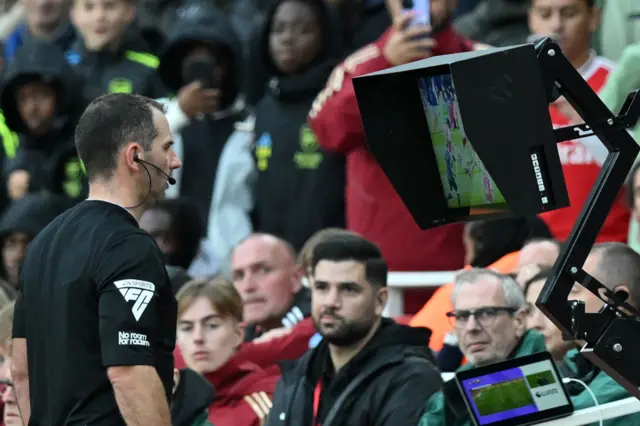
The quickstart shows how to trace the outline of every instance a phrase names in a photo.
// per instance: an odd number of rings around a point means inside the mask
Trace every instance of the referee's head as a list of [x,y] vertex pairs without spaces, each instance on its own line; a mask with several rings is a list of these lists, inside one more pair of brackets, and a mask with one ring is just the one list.
[[87,108],[80,119],[75,132],[75,142],[79,156],[85,166],[90,186],[90,197],[107,195],[116,196],[123,206],[130,208],[137,207],[146,208],[162,198],[172,171],[180,167],[181,163],[172,147],[172,135],[164,111],[163,105],[151,99],[142,96],[122,93],[113,93],[96,98]]

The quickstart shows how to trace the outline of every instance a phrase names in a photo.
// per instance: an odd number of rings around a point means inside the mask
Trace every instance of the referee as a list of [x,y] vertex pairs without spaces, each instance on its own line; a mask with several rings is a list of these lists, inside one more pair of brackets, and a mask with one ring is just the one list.
[[176,305],[160,251],[151,237],[138,227],[138,220],[145,209],[163,197],[168,183],[175,182],[169,174],[182,165],[172,147],[171,133],[161,104],[140,96],[116,93],[97,98],[89,105],[77,125],[75,139],[79,156],[85,165],[90,187],[89,198],[57,217],[30,244],[21,268],[19,295],[15,306],[12,347],[12,374],[19,407],[24,424],[41,426],[78,425],[134,425],[169,426],[171,422],[168,405],[173,383],[173,353],[176,334]]

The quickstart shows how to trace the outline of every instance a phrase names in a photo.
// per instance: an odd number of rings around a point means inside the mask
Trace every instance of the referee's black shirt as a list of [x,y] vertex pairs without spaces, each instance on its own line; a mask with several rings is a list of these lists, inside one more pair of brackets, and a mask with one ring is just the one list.
[[170,398],[173,381],[173,353],[176,335],[176,304],[160,252],[154,241],[140,228],[132,215],[122,207],[107,202],[91,200],[81,203],[59,216],[36,237],[29,247],[21,269],[20,292],[15,308],[13,338],[27,338],[31,414],[30,425],[124,425],[106,369],[111,366],[154,365]]

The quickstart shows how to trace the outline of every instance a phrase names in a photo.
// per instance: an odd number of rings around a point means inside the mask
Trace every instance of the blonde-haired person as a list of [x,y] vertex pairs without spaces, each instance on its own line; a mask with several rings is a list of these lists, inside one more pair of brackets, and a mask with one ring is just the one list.
[[260,426],[271,408],[271,397],[279,377],[279,369],[273,368],[265,370],[245,358],[235,356],[243,342],[244,332],[242,321],[242,300],[231,281],[223,278],[192,280],[181,288],[177,295],[178,305],[177,345],[187,367],[203,375],[216,388],[216,399],[208,408],[208,421],[217,426]]

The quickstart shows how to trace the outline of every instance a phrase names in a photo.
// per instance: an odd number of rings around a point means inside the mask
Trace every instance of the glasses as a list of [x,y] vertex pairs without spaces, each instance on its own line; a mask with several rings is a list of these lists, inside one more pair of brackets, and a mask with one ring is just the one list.
[[493,325],[497,317],[503,314],[511,315],[517,311],[517,309],[509,307],[486,307],[473,310],[461,310],[448,312],[446,315],[451,323],[455,328],[461,329],[465,328],[470,318],[474,317],[475,321],[483,328],[488,328]]

